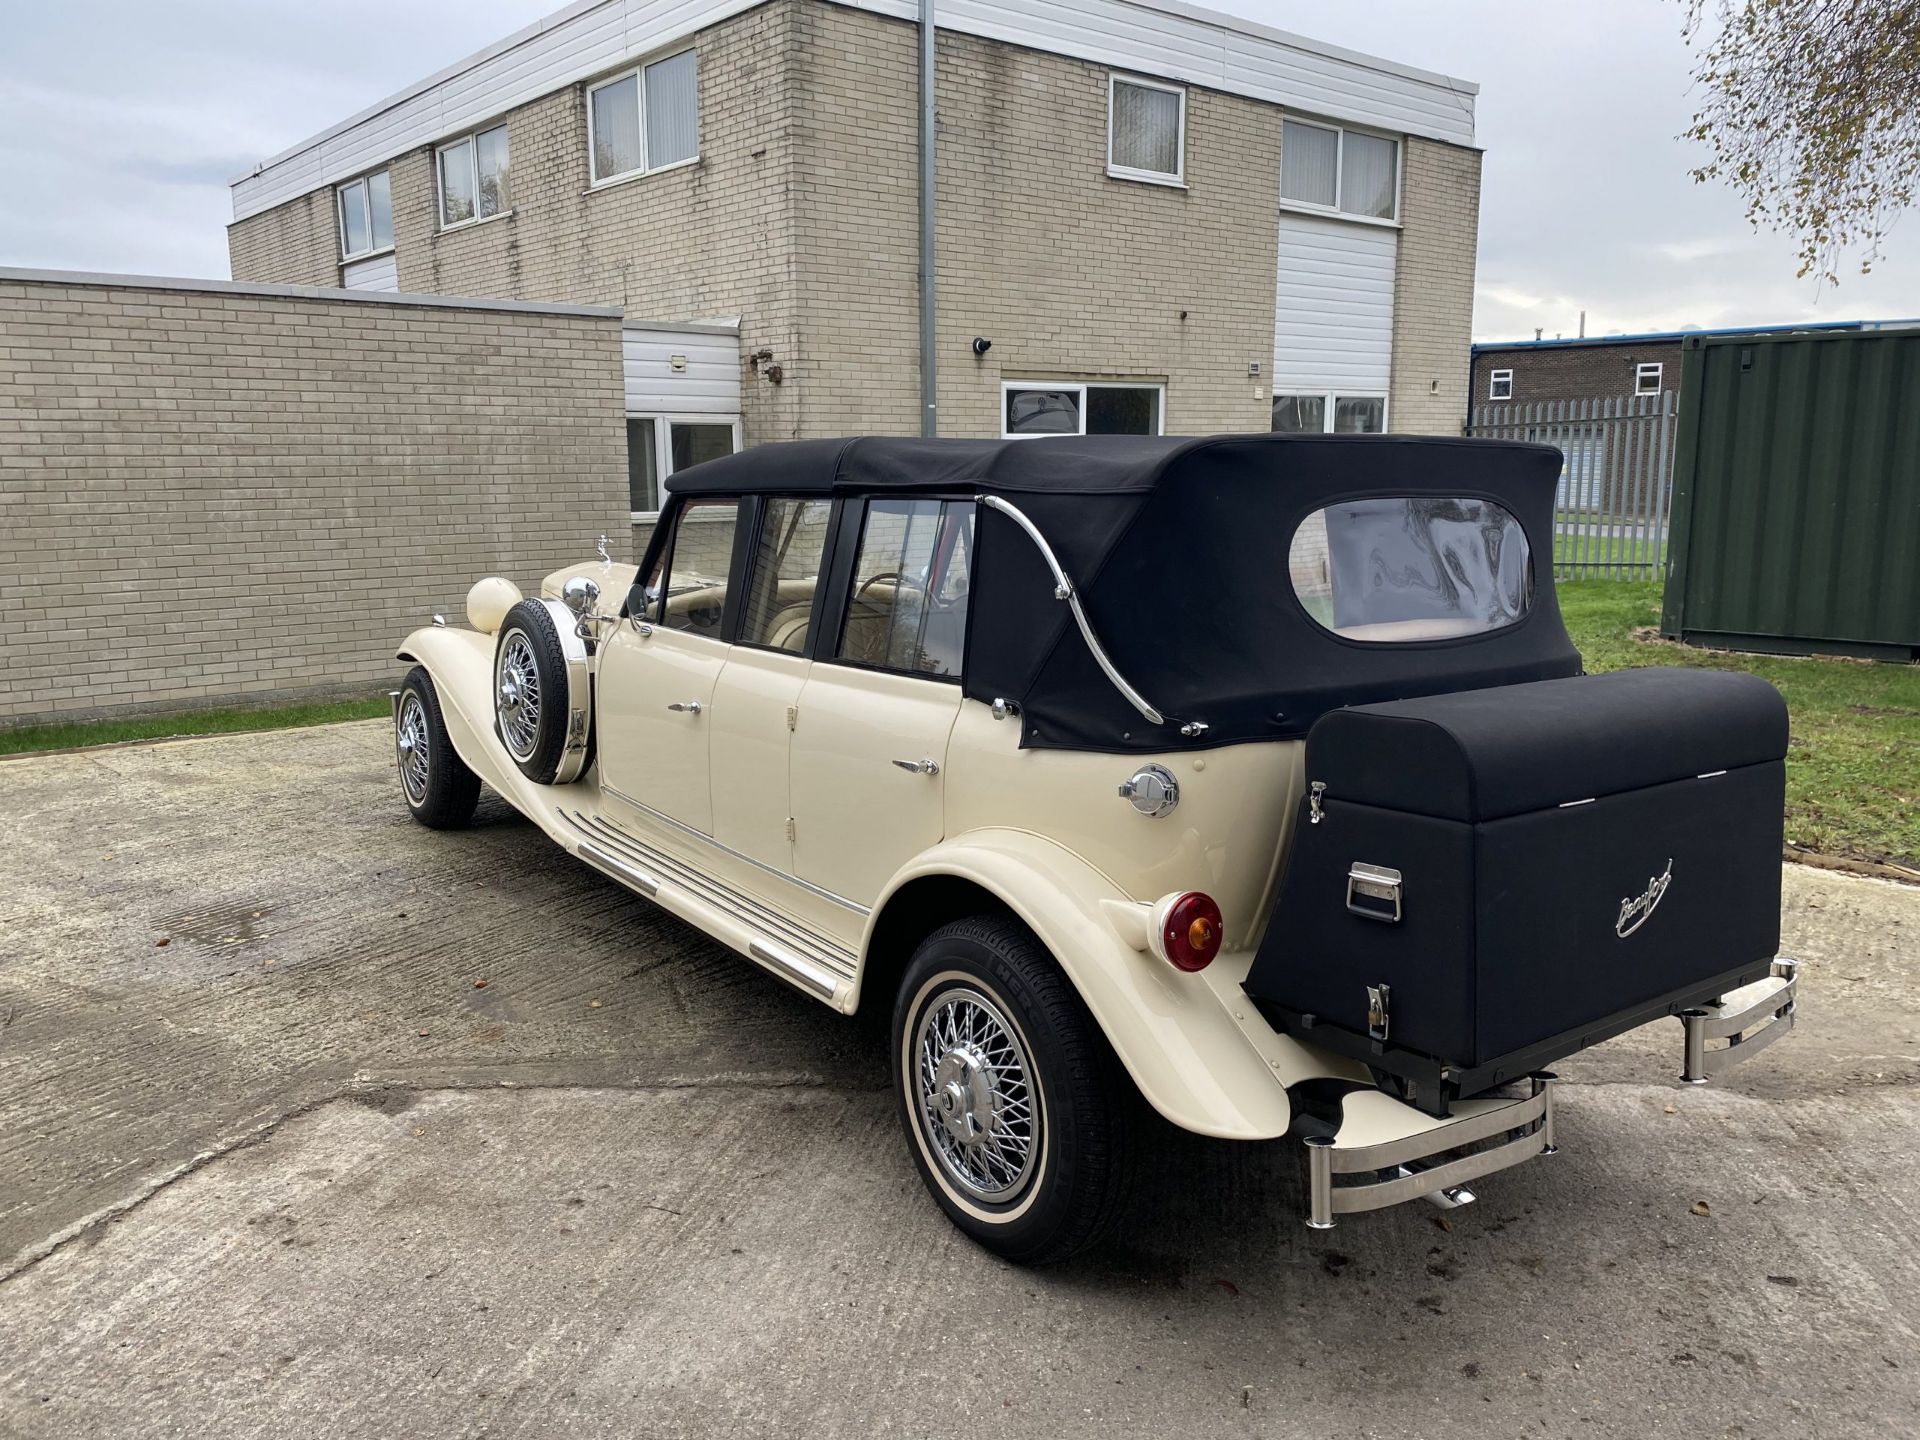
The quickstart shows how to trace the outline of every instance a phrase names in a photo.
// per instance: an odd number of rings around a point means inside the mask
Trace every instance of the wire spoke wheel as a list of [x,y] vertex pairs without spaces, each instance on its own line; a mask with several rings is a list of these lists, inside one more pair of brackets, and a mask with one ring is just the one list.
[[949,1177],[969,1196],[986,1203],[1003,1203],[1017,1196],[1032,1178],[1040,1151],[1040,1124],[1031,1065],[1018,1030],[993,999],[975,988],[955,988],[939,994],[920,1018],[915,1037],[915,1083],[921,1122],[934,1153]]
[[409,803],[417,807],[426,801],[429,781],[429,730],[426,713],[417,694],[410,691],[403,697],[399,712],[396,740],[400,775]]
[[510,753],[520,762],[531,758],[539,739],[542,697],[538,669],[530,640],[524,631],[514,630],[501,646],[496,667],[497,707],[502,736]]

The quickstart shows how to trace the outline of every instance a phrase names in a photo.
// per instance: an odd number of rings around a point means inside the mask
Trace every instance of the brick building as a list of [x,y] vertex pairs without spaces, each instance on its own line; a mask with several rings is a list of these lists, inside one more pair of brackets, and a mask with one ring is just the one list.
[[1505,403],[1611,400],[1679,394],[1681,345],[1689,336],[1726,336],[1873,329],[1913,324],[1909,321],[1844,321],[1676,331],[1593,337],[1476,344],[1471,347],[1470,406],[1484,414]]
[[[1481,158],[1473,143],[1474,86],[1165,0],[1057,0],[1045,18],[1018,0],[978,0],[940,13],[937,48],[935,372],[940,433],[1203,432],[1287,428],[1457,432],[1467,402],[1458,358],[1469,340]],[[264,163],[234,182],[230,253],[236,279],[616,306],[625,313],[632,514],[643,522],[673,469],[745,443],[856,432],[913,433],[920,429],[918,22],[907,0],[589,0],[519,33]]]

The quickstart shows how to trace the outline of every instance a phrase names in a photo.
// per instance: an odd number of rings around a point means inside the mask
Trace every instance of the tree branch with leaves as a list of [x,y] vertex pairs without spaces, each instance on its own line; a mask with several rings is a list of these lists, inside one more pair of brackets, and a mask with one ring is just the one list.
[[1813,275],[1835,285],[1846,257],[1858,253],[1861,273],[1871,271],[1895,218],[1912,204],[1920,174],[1920,3],[1891,0],[1686,0],[1686,40],[1696,53],[1694,79],[1705,98],[1684,137],[1706,145],[1710,158],[1691,172],[1697,182],[1722,181],[1744,197],[1748,221],[1793,235],[1799,244],[1800,276]]

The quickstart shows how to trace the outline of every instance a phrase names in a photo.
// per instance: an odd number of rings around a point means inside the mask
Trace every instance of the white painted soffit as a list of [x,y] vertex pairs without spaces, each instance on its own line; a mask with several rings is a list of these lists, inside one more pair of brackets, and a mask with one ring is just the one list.
[[[1254,98],[1320,116],[1460,144],[1473,144],[1475,85],[1169,0],[935,0],[938,23],[945,29]],[[445,138],[584,79],[604,73],[757,6],[766,0],[581,0],[267,160],[229,183],[236,222],[371,168],[422,144]],[[831,0],[855,8],[908,20],[918,17],[918,0]]]

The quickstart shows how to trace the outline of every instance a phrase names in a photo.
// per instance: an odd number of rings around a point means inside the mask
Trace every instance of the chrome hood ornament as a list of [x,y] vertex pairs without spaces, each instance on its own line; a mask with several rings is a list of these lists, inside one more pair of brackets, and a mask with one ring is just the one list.
[[1669,858],[1664,873],[1650,878],[1647,889],[1640,895],[1623,899],[1620,904],[1615,933],[1622,939],[1633,933],[1651,916],[1671,884],[1673,860]]

